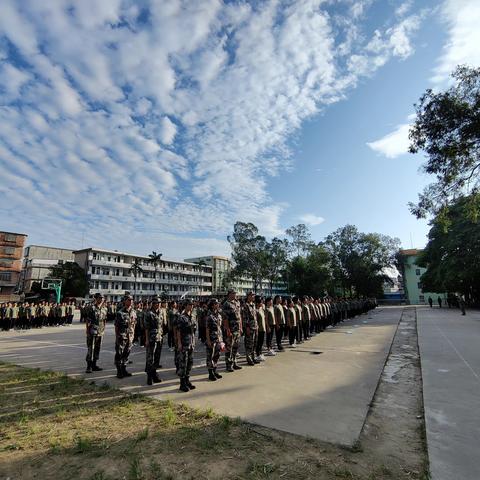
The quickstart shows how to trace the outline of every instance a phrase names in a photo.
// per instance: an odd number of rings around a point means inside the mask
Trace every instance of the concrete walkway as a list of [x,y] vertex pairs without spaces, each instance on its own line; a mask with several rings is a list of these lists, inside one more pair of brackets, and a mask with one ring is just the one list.
[[467,311],[467,316],[461,316],[458,309],[419,307],[417,311],[420,353],[422,366],[427,442],[432,480],[480,480],[480,311]]
[[[212,408],[215,412],[234,417],[238,416],[250,422],[285,431],[345,445],[352,445],[358,439],[387,356],[402,312],[402,308],[381,308],[368,315],[363,315],[324,332],[294,349],[290,349],[254,367],[245,366],[240,372],[224,373],[223,364],[220,369],[224,379],[214,382],[208,382],[203,345],[197,348],[192,379],[198,388],[186,394],[178,391],[178,380],[175,376],[172,353],[165,348],[162,357],[163,369],[159,371],[163,383],[148,387],[144,372],[145,350],[137,346],[133,349],[131,358],[134,362],[130,369],[134,374],[130,379],[116,380],[113,364],[113,326],[108,326],[99,364],[106,369],[87,376],[98,383],[107,382],[113,386],[133,392],[139,392],[161,399],[169,398],[199,408]],[[85,362],[84,325],[76,324],[70,327],[49,328],[24,332],[0,332],[0,360],[31,367],[37,367],[62,371],[75,376],[84,376]]]

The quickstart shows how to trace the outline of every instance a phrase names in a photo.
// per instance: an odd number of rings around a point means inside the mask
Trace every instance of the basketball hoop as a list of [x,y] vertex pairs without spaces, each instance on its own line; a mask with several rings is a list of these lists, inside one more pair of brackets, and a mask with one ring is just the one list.
[[50,278],[44,278],[42,281],[41,288],[45,290],[54,290],[56,294],[56,303],[60,303],[61,296],[61,292],[63,280],[62,279]]

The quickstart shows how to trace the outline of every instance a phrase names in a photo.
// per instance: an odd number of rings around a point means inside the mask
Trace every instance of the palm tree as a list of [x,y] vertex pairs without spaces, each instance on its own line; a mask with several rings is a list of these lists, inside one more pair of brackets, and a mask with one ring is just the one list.
[[135,290],[134,296],[134,298],[137,290],[137,277],[139,273],[143,272],[143,270],[139,261],[138,258],[135,258],[132,263],[132,265],[131,269],[134,276],[135,281],[134,282],[134,292]]
[[159,253],[158,254],[154,251],[152,251],[152,252],[149,256],[150,260],[153,265],[155,269],[154,294],[155,293],[156,295],[156,293],[157,271],[159,263],[160,263],[162,255],[163,254]]

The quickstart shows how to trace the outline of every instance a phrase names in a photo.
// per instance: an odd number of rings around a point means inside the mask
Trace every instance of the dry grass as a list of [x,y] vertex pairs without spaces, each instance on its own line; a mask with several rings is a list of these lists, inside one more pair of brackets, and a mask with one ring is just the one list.
[[247,424],[237,420],[215,415],[211,410],[199,411],[169,402],[161,402],[139,395],[130,395],[108,387],[100,387],[56,373],[24,368],[0,363],[0,478],[21,479],[90,479],[100,480],[125,479],[129,480],[152,479],[214,479],[218,478],[241,479],[348,479],[367,480],[421,478],[389,470],[385,465],[385,459],[373,459],[361,449],[346,450],[332,445]]

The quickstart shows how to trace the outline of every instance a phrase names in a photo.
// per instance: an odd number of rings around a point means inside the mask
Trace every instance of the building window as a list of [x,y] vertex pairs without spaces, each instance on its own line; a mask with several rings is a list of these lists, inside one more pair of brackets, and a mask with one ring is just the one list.
[[417,285],[420,290],[422,287],[422,286],[421,282],[418,282]]
[[5,241],[10,242],[16,242],[17,236],[12,234],[5,234]]
[[12,267],[13,263],[13,261],[9,259],[0,258],[0,266],[5,267]]
[[15,248],[13,247],[4,247],[4,253],[8,255],[13,255],[15,252]]
[[419,276],[421,275],[421,273],[420,269],[417,268],[416,271],[416,275]]
[[11,281],[11,273],[9,272],[0,272],[0,281]]
[[424,295],[420,295],[419,298],[420,302],[424,302],[425,300],[425,299]]

